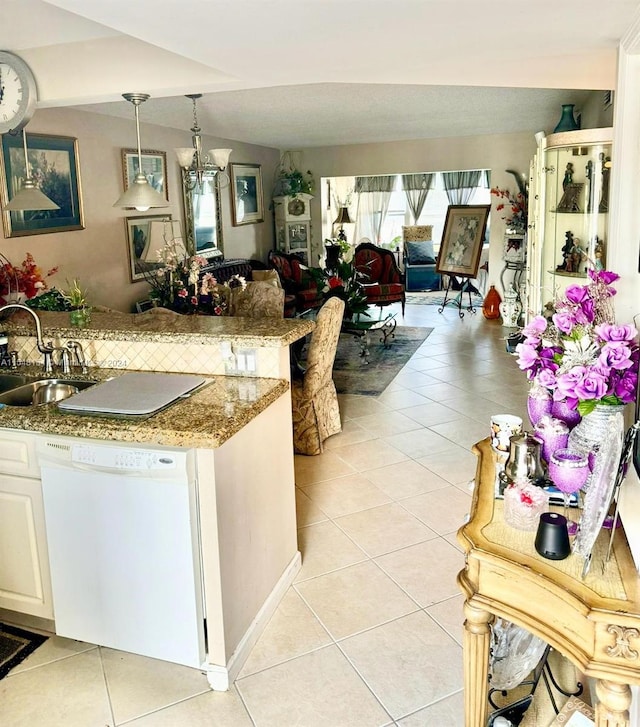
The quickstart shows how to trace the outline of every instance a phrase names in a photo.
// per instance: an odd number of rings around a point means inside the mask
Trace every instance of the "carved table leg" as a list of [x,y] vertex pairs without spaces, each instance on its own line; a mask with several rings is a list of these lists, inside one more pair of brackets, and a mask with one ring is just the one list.
[[491,633],[490,624],[494,616],[487,611],[477,609],[465,601],[464,610],[465,617],[463,639],[465,706],[465,727],[485,727],[488,716],[488,674],[490,641]]
[[596,693],[599,701],[596,707],[596,727],[629,727],[629,708],[631,704],[631,690],[627,684],[603,680],[596,681]]

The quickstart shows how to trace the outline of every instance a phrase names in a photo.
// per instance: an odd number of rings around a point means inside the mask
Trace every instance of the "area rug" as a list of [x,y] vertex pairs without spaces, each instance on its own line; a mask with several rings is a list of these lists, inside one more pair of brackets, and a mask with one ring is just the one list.
[[[406,304],[441,306],[444,301],[444,295],[442,291],[426,291],[424,292],[416,292],[406,293]],[[480,306],[483,301],[482,295],[471,293],[471,301],[474,306]],[[448,298],[448,302],[455,299],[459,291],[452,291]],[[469,298],[468,293],[464,292],[463,307],[467,306]]]
[[434,329],[422,327],[399,327],[395,328],[395,337],[388,340],[389,348],[385,348],[380,341],[380,334],[375,332],[370,333],[368,365],[361,355],[360,339],[351,334],[341,333],[333,369],[333,377],[338,393],[376,396],[383,392],[393,379]]
[[48,637],[4,624],[0,623],[0,679],[4,678],[8,673],[12,669],[20,663],[45,641]]

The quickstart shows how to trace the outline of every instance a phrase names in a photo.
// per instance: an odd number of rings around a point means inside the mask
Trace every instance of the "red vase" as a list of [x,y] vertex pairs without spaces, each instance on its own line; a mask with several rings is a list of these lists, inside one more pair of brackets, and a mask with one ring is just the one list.
[[500,318],[500,312],[499,307],[502,300],[500,295],[492,284],[483,302],[482,308],[484,317],[489,320],[494,320]]

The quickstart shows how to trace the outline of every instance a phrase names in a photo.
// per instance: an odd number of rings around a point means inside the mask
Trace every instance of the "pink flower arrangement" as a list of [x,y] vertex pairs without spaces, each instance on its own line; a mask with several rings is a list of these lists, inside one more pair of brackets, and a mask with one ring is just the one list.
[[572,285],[567,288],[562,298],[557,302],[550,322],[544,316],[535,316],[523,330],[525,340],[516,347],[518,366],[525,371],[529,380],[550,391],[554,401],[566,401],[567,405],[584,416],[591,412],[597,404],[618,405],[629,403],[635,400],[640,355],[637,329],[631,325],[618,325],[614,322],[611,300],[616,291],[611,285],[620,276],[609,271],[597,271],[589,270],[590,283],[584,286]]

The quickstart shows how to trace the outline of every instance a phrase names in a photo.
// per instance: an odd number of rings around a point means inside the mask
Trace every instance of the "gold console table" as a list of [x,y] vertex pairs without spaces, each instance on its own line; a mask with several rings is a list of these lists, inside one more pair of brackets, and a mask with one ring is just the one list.
[[457,537],[466,554],[465,567],[458,575],[458,583],[465,595],[463,647],[464,653],[465,727],[486,727],[489,713],[488,678],[491,624],[495,616],[504,618],[532,632],[570,660],[586,675],[596,680],[596,727],[629,727],[630,685],[640,685],[640,583],[622,527],[616,531],[611,559],[605,563],[609,531],[603,531],[595,546],[590,570],[585,579],[581,578],[583,559],[573,554],[563,561],[548,560],[538,555],[534,547],[535,533],[515,530],[504,523],[501,501],[494,498],[495,460],[488,438],[472,447],[479,460],[469,522],[458,531]]

